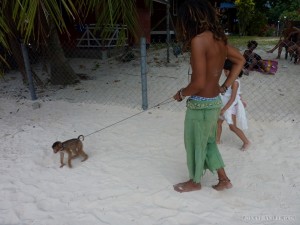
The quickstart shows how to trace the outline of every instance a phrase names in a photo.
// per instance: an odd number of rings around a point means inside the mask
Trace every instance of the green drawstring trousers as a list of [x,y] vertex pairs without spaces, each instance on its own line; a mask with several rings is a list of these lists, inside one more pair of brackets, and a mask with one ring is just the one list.
[[189,171],[189,176],[195,183],[199,183],[206,169],[208,169],[212,172],[225,166],[217,146],[216,141],[217,122],[222,104],[220,97],[218,97],[211,100],[195,100],[187,99],[187,107],[184,124],[184,142],[186,151],[188,171]]

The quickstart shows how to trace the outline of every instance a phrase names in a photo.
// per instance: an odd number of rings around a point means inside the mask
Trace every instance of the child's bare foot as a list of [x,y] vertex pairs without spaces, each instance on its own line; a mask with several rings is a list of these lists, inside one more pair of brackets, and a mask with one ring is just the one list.
[[249,142],[246,143],[245,142],[241,148],[242,151],[246,151],[250,146],[251,143]]
[[200,183],[196,183],[191,180],[189,180],[189,181],[181,183],[179,183],[173,186],[175,191],[182,193],[183,192],[189,192],[199,190],[201,189],[201,185]]
[[233,187],[233,186],[228,178],[224,179],[219,179],[219,183],[216,185],[211,186],[216,190],[219,191],[221,191],[225,189],[229,189]]

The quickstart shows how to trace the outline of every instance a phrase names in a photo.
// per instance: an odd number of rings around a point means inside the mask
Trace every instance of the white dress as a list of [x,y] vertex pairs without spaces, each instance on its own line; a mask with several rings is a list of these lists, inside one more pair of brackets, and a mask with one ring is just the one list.
[[[245,109],[240,97],[241,92],[241,88],[239,79],[234,80],[239,84],[236,97],[234,101],[231,105],[225,112],[223,115],[222,119],[226,121],[229,124],[233,124],[232,115],[236,115],[237,119],[238,122],[242,130],[243,129],[244,130],[248,128],[247,120],[246,115]],[[231,96],[232,90],[231,85],[226,92],[225,91],[224,95],[220,95],[222,100],[223,106],[225,106],[229,100]]]

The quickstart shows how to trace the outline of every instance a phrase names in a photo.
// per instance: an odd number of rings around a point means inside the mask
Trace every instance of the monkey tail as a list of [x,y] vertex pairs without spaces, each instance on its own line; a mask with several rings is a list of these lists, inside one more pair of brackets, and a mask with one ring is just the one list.
[[79,140],[83,141],[84,140],[84,136],[83,135],[79,135],[78,137],[78,141]]

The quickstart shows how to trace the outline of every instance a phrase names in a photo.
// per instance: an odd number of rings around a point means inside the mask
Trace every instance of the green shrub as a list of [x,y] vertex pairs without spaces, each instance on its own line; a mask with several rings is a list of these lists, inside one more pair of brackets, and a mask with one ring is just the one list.
[[279,19],[283,21],[284,20],[299,21],[300,21],[300,15],[299,11],[282,11],[284,12],[280,15]]
[[261,30],[259,34],[257,35],[267,37],[275,36],[276,32],[276,29],[274,25],[265,25]]
[[253,16],[250,22],[248,30],[248,34],[251,35],[267,36],[266,34],[268,30],[267,19],[267,18],[264,14],[260,12],[256,12]]

